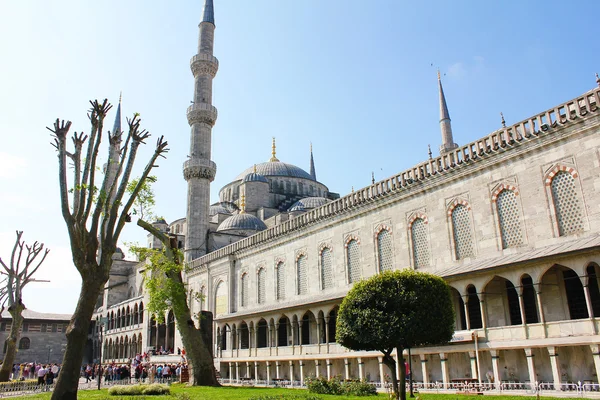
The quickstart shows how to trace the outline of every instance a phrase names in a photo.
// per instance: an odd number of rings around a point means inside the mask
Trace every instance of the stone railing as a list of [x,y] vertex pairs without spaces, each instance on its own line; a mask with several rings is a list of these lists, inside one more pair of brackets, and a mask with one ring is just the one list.
[[600,88],[596,88],[574,99],[511,126],[503,128],[475,141],[428,160],[400,173],[309,211],[289,220],[212,252],[192,261],[189,265],[190,271],[213,261],[305,227],[316,222],[376,201],[384,197],[410,188],[413,184],[442,176],[481,160],[491,157],[495,154],[502,153],[519,146],[525,142],[533,141],[543,136],[553,134],[556,128],[585,117],[591,113],[597,113],[600,108]]

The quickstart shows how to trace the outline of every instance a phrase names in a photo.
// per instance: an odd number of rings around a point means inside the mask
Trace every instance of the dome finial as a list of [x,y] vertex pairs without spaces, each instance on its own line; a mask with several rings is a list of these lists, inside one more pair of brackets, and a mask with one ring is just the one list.
[[501,119],[501,123],[503,128],[506,128],[506,124],[503,113],[501,112],[500,111]]
[[596,81],[599,87],[600,87],[600,77],[598,73],[595,73],[596,79]]
[[240,209],[240,214],[246,213],[245,212],[245,205],[246,207],[245,200],[245,194],[242,194],[241,198]]
[[257,172],[256,164],[254,164],[253,169],[253,173],[256,174]]
[[276,162],[280,161],[276,158],[276,144],[275,137],[273,137],[272,140],[272,156],[269,161],[272,162]]

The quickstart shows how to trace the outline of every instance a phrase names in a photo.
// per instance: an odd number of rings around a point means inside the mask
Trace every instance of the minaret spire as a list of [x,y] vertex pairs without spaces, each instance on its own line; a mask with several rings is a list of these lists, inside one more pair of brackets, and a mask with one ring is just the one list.
[[119,97],[119,101],[115,117],[112,133],[113,134],[117,133],[121,131],[121,110],[122,92],[121,92]]
[[269,161],[272,162],[277,162],[279,161],[276,156],[276,144],[275,137],[273,137],[272,140],[272,150],[271,152],[272,156]]
[[439,91],[440,113],[440,126],[442,137],[442,144],[440,147],[440,153],[444,153],[453,150],[459,146],[455,143],[454,143],[451,124],[451,121],[445,97],[441,81],[440,71],[438,69],[438,85]]
[[313,153],[312,143],[310,143],[310,175],[312,178],[312,179],[316,181],[316,174],[314,162]]
[[198,53],[191,59],[191,69],[194,76],[194,91],[193,104],[187,109],[187,119],[191,128],[190,139],[190,152],[183,166],[184,179],[188,182],[185,248],[185,261],[189,262],[207,253],[208,249],[209,214],[210,200],[210,183],[214,180],[216,172],[216,165],[211,159],[211,148],[212,130],[217,118],[217,110],[212,104],[212,83],[218,69],[218,60],[213,56],[214,36],[214,9],[212,0],[205,0],[202,19],[199,25]]

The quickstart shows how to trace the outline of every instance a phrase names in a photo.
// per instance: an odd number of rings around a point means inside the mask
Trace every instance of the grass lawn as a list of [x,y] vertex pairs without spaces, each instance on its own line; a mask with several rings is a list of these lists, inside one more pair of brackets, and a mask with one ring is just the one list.
[[[271,388],[235,387],[226,386],[218,388],[204,387],[188,387],[176,384],[171,386],[172,394],[183,393],[188,394],[192,400],[200,399],[245,400],[255,396],[266,395],[298,394],[309,393],[305,390],[293,389]],[[80,390],[78,393],[78,399],[108,400],[106,399],[124,399],[165,400],[167,399],[174,400],[178,398],[174,396],[109,396],[106,389],[98,391],[96,390]],[[471,395],[441,394],[426,393],[418,395],[421,400],[475,400],[480,397]],[[316,395],[323,400],[334,400],[338,399],[351,400],[386,399],[387,397],[383,394],[379,394],[379,396],[367,397]],[[485,395],[484,400],[520,400],[535,399],[535,397],[515,396],[508,395],[504,396],[489,396]],[[19,399],[50,399],[50,393],[19,397]],[[543,400],[557,400],[559,399],[548,397],[542,397]]]

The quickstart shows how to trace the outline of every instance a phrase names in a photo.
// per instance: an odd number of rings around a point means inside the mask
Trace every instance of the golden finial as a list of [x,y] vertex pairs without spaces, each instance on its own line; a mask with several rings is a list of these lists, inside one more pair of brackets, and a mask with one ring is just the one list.
[[245,194],[242,194],[241,198],[240,209],[240,214],[246,213],[245,212]]
[[257,172],[256,164],[254,164],[253,171],[254,174],[258,173]]
[[502,127],[505,128],[506,126],[505,120],[502,112],[500,112],[501,118]]
[[276,162],[280,161],[276,158],[276,146],[275,137],[273,137],[272,140],[272,156],[269,161],[272,162]]
[[429,159],[432,159],[432,153],[430,144],[428,144],[428,151]]
[[354,193],[354,188],[355,187],[351,186],[351,192]]

